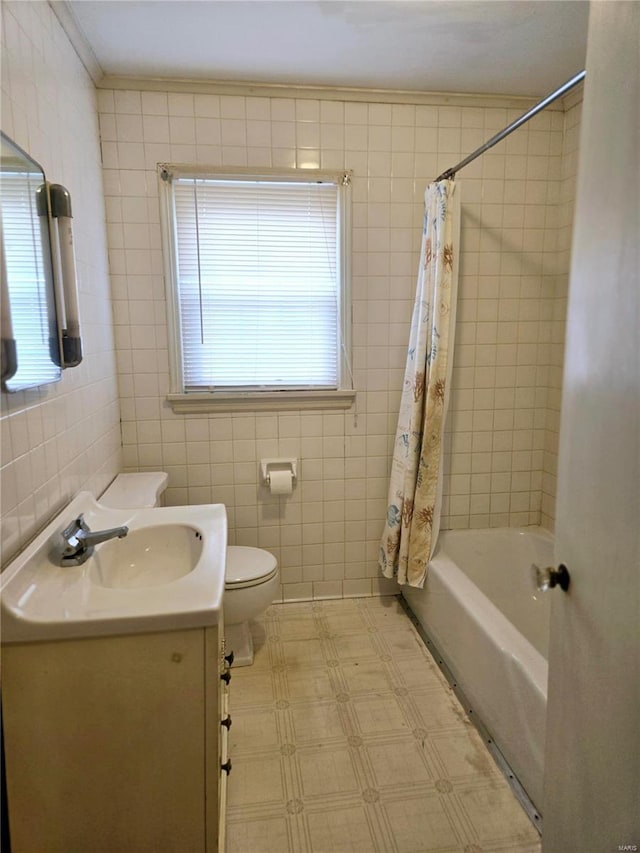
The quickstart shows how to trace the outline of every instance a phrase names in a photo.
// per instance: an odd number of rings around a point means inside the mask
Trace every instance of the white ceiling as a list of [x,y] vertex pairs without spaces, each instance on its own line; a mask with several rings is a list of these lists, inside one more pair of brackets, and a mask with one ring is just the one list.
[[103,72],[108,75],[183,78],[295,85],[357,87],[425,91],[544,96],[585,67],[588,3],[581,0],[344,0],[68,0],[67,6],[92,49]]

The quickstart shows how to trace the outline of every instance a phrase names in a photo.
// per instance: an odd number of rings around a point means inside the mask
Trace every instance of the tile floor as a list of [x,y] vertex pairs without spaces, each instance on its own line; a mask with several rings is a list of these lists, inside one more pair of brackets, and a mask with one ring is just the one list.
[[232,760],[227,817],[227,853],[455,853],[539,853],[541,841],[396,598],[387,597],[272,605],[263,619],[253,624],[256,650],[253,666],[234,669],[231,685],[232,725],[230,751]]

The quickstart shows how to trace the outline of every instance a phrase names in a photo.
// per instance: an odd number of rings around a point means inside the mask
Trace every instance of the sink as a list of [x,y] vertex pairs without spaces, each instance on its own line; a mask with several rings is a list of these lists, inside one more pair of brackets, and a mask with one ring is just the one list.
[[202,536],[195,527],[177,524],[169,524],[159,527],[146,527],[131,531],[125,538],[110,540],[97,547],[89,563],[90,580],[103,587],[122,589],[146,588],[170,583],[194,570],[202,554],[203,542]]
[[[81,492],[0,575],[2,643],[16,643],[185,629],[217,624],[220,619],[223,598],[227,536],[226,510],[222,504],[134,509],[117,509],[101,506],[89,492]],[[129,529],[128,536],[98,544],[93,554],[83,565],[60,567],[51,556],[59,549],[61,534],[70,521],[82,514],[91,530],[96,531],[126,525]]]

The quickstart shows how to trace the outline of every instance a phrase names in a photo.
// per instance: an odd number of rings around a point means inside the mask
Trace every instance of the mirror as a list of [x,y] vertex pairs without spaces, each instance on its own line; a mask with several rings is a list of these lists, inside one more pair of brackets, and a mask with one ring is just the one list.
[[0,220],[1,239],[0,250],[0,265],[2,278],[1,311],[2,365],[2,390],[12,392],[58,381],[62,374],[61,343],[56,308],[50,235],[50,207],[48,187],[42,168],[2,133],[0,156],[1,167]]

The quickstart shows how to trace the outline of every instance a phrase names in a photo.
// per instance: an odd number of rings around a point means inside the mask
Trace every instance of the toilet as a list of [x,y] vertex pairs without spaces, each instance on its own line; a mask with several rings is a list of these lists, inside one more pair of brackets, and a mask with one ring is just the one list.
[[[274,555],[263,549],[245,546],[227,546],[224,601],[223,605],[226,648],[234,653],[233,666],[247,666],[253,663],[254,656],[253,641],[249,622],[264,612],[277,596],[279,589],[279,577],[278,564]],[[98,500],[104,506],[115,508],[136,508],[161,506],[169,476],[164,472],[142,472],[136,473],[119,474]]]
[[163,495],[168,483],[168,474],[164,472],[144,472],[140,473],[126,473],[118,474],[112,483],[98,499],[101,505],[112,508],[140,508],[161,506],[163,502]]
[[223,607],[224,613],[226,648],[234,652],[233,666],[244,666],[252,664],[254,655],[253,642],[249,621],[262,614],[275,599],[279,590],[279,576],[277,560],[274,555],[265,550],[253,547],[241,546],[228,546],[225,579],[225,587]]

